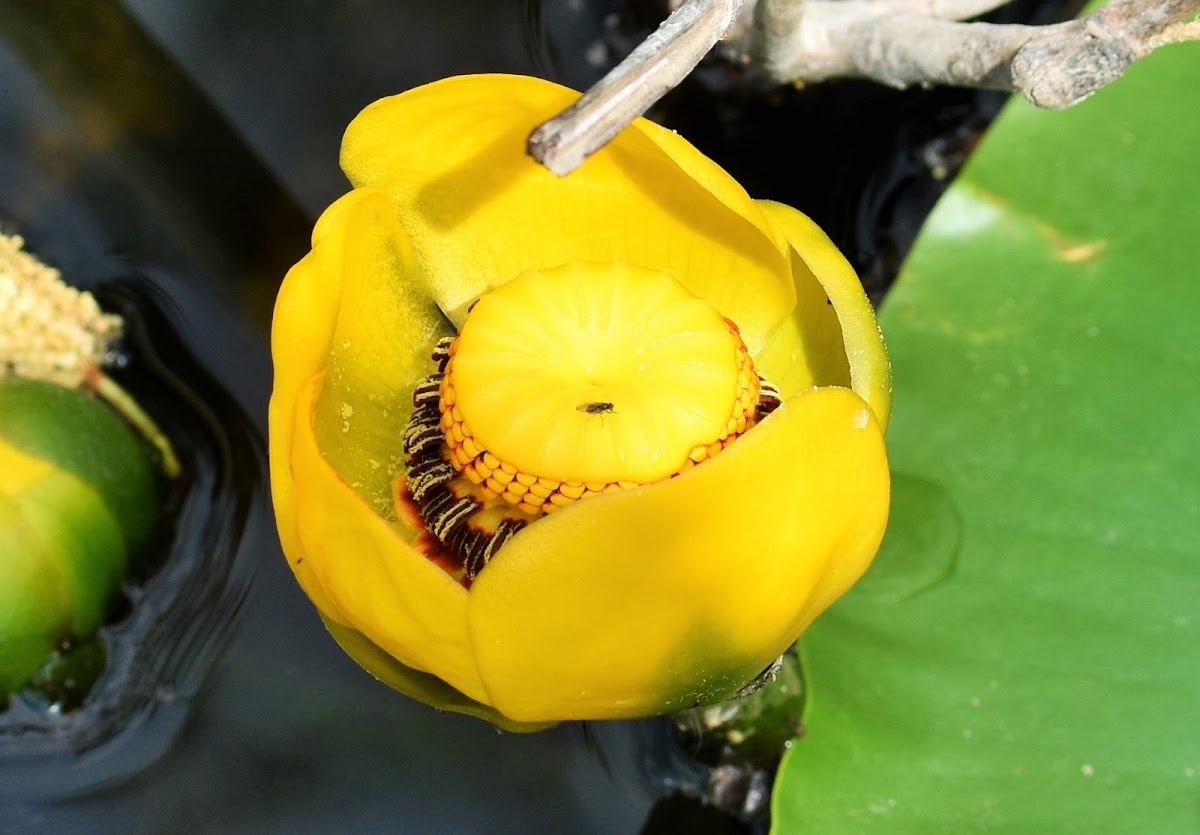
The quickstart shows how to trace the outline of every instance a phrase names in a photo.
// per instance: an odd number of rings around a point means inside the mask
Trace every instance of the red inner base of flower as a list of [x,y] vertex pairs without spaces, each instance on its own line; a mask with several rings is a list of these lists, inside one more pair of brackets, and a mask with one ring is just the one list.
[[465,588],[469,590],[473,583],[473,578],[469,576],[466,570],[464,557],[452,550],[429,531],[421,514],[420,509],[407,484],[405,477],[401,476],[393,482],[393,501],[398,518],[406,524],[420,532],[410,545],[438,567],[457,580]]

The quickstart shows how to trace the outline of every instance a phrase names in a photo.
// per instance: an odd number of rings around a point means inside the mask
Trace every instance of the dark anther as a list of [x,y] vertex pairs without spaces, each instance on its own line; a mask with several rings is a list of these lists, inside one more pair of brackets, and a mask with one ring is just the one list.
[[[468,522],[487,504],[480,496],[469,492],[465,481],[456,481],[460,474],[449,459],[441,426],[440,392],[453,341],[451,336],[438,341],[431,357],[438,363],[439,372],[425,377],[414,389],[413,400],[414,409],[401,435],[401,446],[406,458],[406,488],[424,521],[428,534],[437,539],[445,549],[461,558],[467,578],[474,580],[499,549],[527,523],[519,519],[502,519],[492,534],[479,530]],[[579,409],[590,414],[602,414],[613,410],[612,403],[585,403]]]
[[461,553],[464,559],[464,567],[468,577],[475,579],[485,564],[485,551],[493,538],[472,529],[465,525],[466,531],[461,541]]
[[[499,523],[494,533],[487,542],[482,554],[482,563],[475,572],[482,570],[483,565],[487,564],[498,550],[513,536],[525,526],[525,522],[515,519],[505,519]],[[474,575],[470,575],[474,580]]]
[[471,534],[471,529],[464,518],[461,523],[454,525],[447,536],[443,540],[443,544],[452,551],[457,554],[462,555],[463,551],[463,546],[467,538]]
[[778,389],[773,385],[760,377],[759,399],[756,409],[757,416],[761,418],[765,417],[775,410],[781,403],[781,398]]
[[479,504],[471,497],[463,497],[454,502],[443,512],[439,514],[432,514],[425,519],[429,529],[437,538],[445,543],[451,538],[450,534],[456,525],[463,522],[479,508]]
[[431,446],[436,449],[443,439],[439,424],[440,416],[436,409],[432,410],[423,408],[413,414],[402,435],[402,448],[405,454],[410,457],[418,457]]
[[430,490],[446,484],[455,477],[456,472],[451,463],[438,455],[434,455],[420,460],[409,468],[407,476],[408,485],[415,501],[423,502]]
[[412,400],[413,406],[417,408],[431,406],[436,410],[439,405],[440,387],[444,374],[438,373],[424,378],[414,389]]
[[437,518],[449,510],[457,501],[457,497],[448,489],[438,492],[420,507],[421,514],[429,526],[429,520]]
[[438,371],[443,373],[450,357],[450,349],[455,337],[442,337],[437,342],[430,357],[437,363]]

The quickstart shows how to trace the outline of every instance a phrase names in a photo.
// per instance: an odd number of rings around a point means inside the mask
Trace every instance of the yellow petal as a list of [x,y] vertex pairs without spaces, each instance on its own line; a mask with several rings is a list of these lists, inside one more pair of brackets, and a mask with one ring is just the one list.
[[533,127],[571,102],[578,94],[541,80],[511,76],[473,76],[448,79],[373,103],[348,127],[342,149],[342,164],[353,184],[387,189],[440,307],[460,326],[470,301],[528,269],[543,270],[573,261],[624,262],[668,273],[737,322],[749,350],[754,353],[794,306],[794,294],[776,232],[731,180],[719,178],[689,145],[649,137],[644,121],[633,125],[571,175],[560,179],[527,157],[524,144]]
[[326,618],[324,622],[331,635],[348,655],[365,670],[381,682],[405,695],[442,710],[473,715],[510,732],[533,732],[551,727],[555,722],[533,723],[514,722],[490,707],[467,697],[435,676],[405,666],[357,631]]
[[359,632],[408,667],[433,673],[475,701],[486,700],[475,665],[466,627],[467,592],[460,584],[408,545],[395,529],[372,511],[362,498],[333,471],[319,450],[309,424],[313,400],[321,381],[318,375],[302,393],[295,418],[291,464],[296,496],[294,539],[297,550],[288,552],[289,562],[320,590],[322,614]]
[[530,526],[503,547],[472,588],[469,604],[470,633],[491,705],[516,720],[634,717],[680,709],[729,696],[772,661],[822,611],[863,573],[879,546],[887,516],[889,480],[881,429],[864,402],[851,391],[826,387],[796,396],[719,456],[667,482],[580,501]]
[[[767,215],[791,243],[798,302],[791,319],[772,335],[761,357],[755,356],[756,364],[786,395],[805,373],[812,377],[814,385],[848,385],[870,405],[885,432],[889,422],[892,395],[891,368],[875,314],[852,267],[815,222],[789,206],[769,201],[759,201]],[[820,295],[814,294],[813,279],[820,284]],[[836,314],[836,322],[831,322],[827,309]],[[778,380],[787,380],[787,389]]]
[[323,315],[336,317],[329,344],[324,385],[317,404],[314,425],[319,445],[332,467],[358,491],[377,512],[389,518],[393,512],[392,482],[403,469],[399,436],[412,411],[412,389],[433,370],[430,350],[439,337],[453,332],[433,301],[412,255],[407,236],[391,210],[389,198],[382,191],[362,189],[352,207],[340,213],[329,229],[340,233],[341,290],[337,306]]
[[314,376],[323,371],[329,350],[341,288],[341,262],[346,227],[338,219],[362,198],[362,193],[351,193],[336,201],[324,212],[313,232],[313,249],[287,273],[277,297],[272,327],[273,387],[268,410],[269,463],[272,497],[282,549],[302,588],[320,611],[331,611],[332,605],[312,574],[312,564],[305,566],[298,539],[295,488],[292,475],[293,428],[302,393]]
[[[335,467],[345,468],[347,479],[374,479],[375,493],[390,492],[389,454],[398,454],[398,436],[411,407],[409,378],[428,371],[431,334],[447,326],[425,296],[407,286],[405,239],[382,193],[360,189],[339,199],[325,211],[314,230],[312,251],[290,271],[281,288],[276,305],[272,336],[275,377],[269,412],[270,463],[273,501],[283,550],[300,584],[319,610],[346,623],[348,619],[317,572],[329,556],[321,545],[309,553],[301,541],[298,528],[308,526],[312,497],[297,493],[294,472],[297,424],[304,428],[302,441],[315,447],[310,420],[314,410],[311,385],[325,373],[332,356],[337,360],[339,374],[324,402],[327,416],[350,397],[354,398],[356,432],[343,441],[339,426],[328,428],[340,415],[324,421],[331,442],[324,448]],[[354,359],[358,351],[371,360],[358,368],[340,358]],[[388,425],[393,433],[365,430]],[[343,600],[349,613],[355,610],[354,602]],[[332,470],[323,477],[338,479]],[[358,442],[365,437],[375,444]]]
[[820,282],[797,253],[789,249],[791,272],[796,288],[797,304],[790,314],[770,336],[754,360],[759,373],[776,386],[784,398],[816,386],[851,387],[851,377],[840,321]]
[[695,180],[723,204],[735,211],[770,237],[775,248],[780,252],[784,251],[789,243],[781,231],[764,216],[761,201],[753,200],[736,180],[679,134],[646,119],[638,119],[634,125],[657,145],[691,178]]

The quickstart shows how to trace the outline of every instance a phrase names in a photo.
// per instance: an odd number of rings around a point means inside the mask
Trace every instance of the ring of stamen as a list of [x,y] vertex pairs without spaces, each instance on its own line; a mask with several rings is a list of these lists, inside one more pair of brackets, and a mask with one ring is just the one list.
[[419,383],[413,394],[414,411],[401,439],[407,463],[405,492],[416,506],[428,532],[457,558],[469,583],[510,537],[530,522],[582,498],[651,483],[678,475],[721,451],[779,404],[778,390],[760,379],[736,326],[669,276],[620,264],[572,264],[554,270],[527,273],[478,300],[457,337],[441,339],[433,354],[439,370]]

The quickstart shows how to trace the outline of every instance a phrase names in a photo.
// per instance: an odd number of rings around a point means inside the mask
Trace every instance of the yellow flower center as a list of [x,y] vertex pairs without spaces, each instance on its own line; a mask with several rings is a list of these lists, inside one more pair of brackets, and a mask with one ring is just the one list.
[[619,263],[576,263],[549,270],[528,272],[477,300],[456,338],[440,343],[435,355],[441,371],[422,382],[414,394],[415,411],[403,438],[409,463],[408,486],[430,533],[465,560],[467,576],[474,577],[501,542],[529,521],[587,496],[666,480],[715,455],[778,403],[777,393],[759,379],[736,325],[669,275]]

